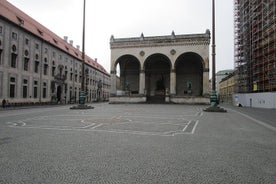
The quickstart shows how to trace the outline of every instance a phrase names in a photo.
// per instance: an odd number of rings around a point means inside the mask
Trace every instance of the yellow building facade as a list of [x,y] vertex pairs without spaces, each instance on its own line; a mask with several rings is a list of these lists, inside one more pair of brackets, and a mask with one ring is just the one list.
[[223,102],[231,104],[233,104],[233,95],[235,92],[235,77],[234,73],[232,73],[227,76],[228,77],[223,78],[221,82],[219,83],[220,93],[219,98],[220,96],[220,101]]

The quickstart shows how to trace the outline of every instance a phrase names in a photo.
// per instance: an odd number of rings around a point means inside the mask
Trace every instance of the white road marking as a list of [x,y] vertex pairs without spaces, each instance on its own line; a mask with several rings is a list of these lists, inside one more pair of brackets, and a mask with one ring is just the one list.
[[[192,130],[192,132],[185,132],[187,128],[192,121],[193,120],[189,120],[181,118],[174,119],[172,118],[159,118],[158,116],[158,119],[162,120],[166,120],[168,121],[163,123],[153,122],[147,122],[147,124],[165,125],[178,126],[185,126],[183,127],[185,128],[176,130],[159,132],[158,131],[154,132],[140,131],[131,130],[113,129],[97,129],[100,127],[105,124],[103,123],[96,123],[88,124],[87,126],[87,123],[85,119],[73,119],[69,117],[62,115],[63,119],[55,118],[51,116],[45,116],[37,117],[30,119],[26,119],[29,121],[32,120],[38,121],[39,120],[47,120],[47,118],[51,119],[52,120],[63,121],[61,122],[68,121],[65,119],[77,121],[81,122],[84,126],[65,126],[47,125],[43,126],[43,125],[38,126],[34,125],[28,125],[28,122],[27,123],[23,121],[12,122],[6,123],[10,125],[9,127],[16,128],[42,129],[47,130],[70,131],[93,131],[111,133],[127,134],[144,135],[149,135],[168,136],[172,136],[184,134],[194,134],[195,129],[197,125],[198,121],[197,121]],[[129,122],[125,122],[119,123],[118,121],[118,124],[127,123],[138,123],[142,124],[146,123],[142,121],[136,122],[129,118],[128,119],[123,116],[114,116],[111,118],[116,119],[120,119],[122,118],[127,120]],[[176,123],[173,123],[172,120],[177,121]],[[140,116],[139,116],[139,118],[145,118]],[[107,125],[109,124],[113,124],[111,123],[107,123]]]
[[185,132],[185,130],[186,130],[188,126],[192,121],[190,120],[186,126],[184,127],[182,131]]
[[92,127],[96,125],[96,123],[93,123],[91,124],[80,128],[85,129]]
[[102,126],[104,124],[101,123],[91,128],[92,129],[96,129],[98,127]]
[[195,123],[195,124],[191,132],[191,134],[195,134],[194,133],[199,122],[198,119]]

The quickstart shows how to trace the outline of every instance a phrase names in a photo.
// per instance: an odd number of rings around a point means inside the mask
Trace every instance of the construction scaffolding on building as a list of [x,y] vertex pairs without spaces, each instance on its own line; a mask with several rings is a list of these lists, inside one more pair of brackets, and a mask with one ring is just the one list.
[[235,44],[235,67],[237,76],[236,87],[236,92],[239,93],[262,92],[276,91],[276,4],[276,0],[234,0],[234,18],[235,26],[234,24]]

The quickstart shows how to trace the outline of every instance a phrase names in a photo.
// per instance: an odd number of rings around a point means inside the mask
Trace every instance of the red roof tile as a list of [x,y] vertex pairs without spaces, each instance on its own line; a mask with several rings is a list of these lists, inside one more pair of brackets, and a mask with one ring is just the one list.
[[[0,0],[0,16],[1,16],[16,24],[26,30],[49,43],[55,47],[59,48],[60,49],[74,57],[80,60],[82,60],[82,52],[54,33],[38,22],[22,11],[14,6],[12,4],[5,0]],[[85,59],[86,63],[95,68],[106,74],[108,74],[104,68],[99,64],[88,56],[86,54]]]

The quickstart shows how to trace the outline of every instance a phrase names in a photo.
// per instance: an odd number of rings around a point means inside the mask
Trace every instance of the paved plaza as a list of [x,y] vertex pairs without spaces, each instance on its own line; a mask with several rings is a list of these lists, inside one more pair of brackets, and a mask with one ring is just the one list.
[[59,184],[76,183],[208,183],[276,183],[276,139],[275,110],[264,110],[240,108],[225,106],[227,113],[210,113],[202,111],[207,106],[146,104],[132,104],[110,105],[106,103],[92,105],[96,108],[88,110],[69,110],[69,106],[55,106],[8,110],[0,110],[0,184],[19,183],[55,183]]

